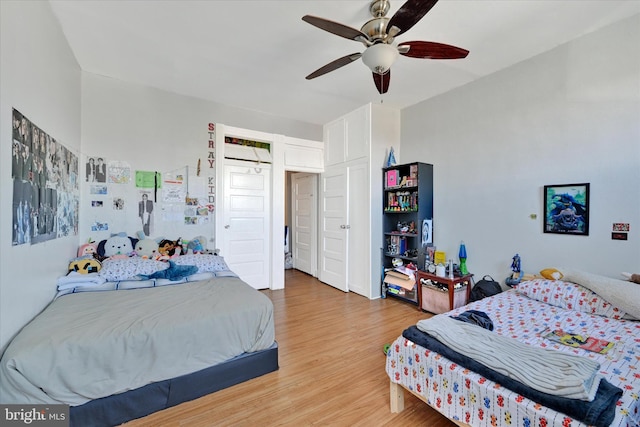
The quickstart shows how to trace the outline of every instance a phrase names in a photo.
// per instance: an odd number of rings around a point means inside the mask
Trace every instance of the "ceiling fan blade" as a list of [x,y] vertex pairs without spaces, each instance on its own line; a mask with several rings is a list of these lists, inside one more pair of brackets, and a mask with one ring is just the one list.
[[390,71],[389,69],[386,73],[381,75],[377,73],[373,72],[373,76],[374,82],[380,94],[383,94],[387,92],[389,88],[390,80]]
[[360,58],[363,55],[360,53],[354,53],[340,58],[333,61],[325,65],[307,76],[306,75],[306,79],[309,80],[323,75],[327,73],[349,64],[354,61]]
[[331,33],[351,40],[360,41],[366,44],[365,41],[369,41],[369,37],[361,31],[345,25],[322,18],[309,15],[304,15],[301,20]]
[[[390,19],[387,25],[387,32],[390,36],[394,37],[402,33],[407,31],[411,28],[430,11],[432,7],[436,4],[438,0],[409,0],[402,5]],[[394,31],[393,26],[398,29]]]
[[[398,45],[399,53],[404,56],[416,58],[435,59],[459,59],[464,58],[468,55],[469,51],[455,46],[435,42],[417,41],[412,41],[408,42],[404,42]],[[404,48],[405,45],[409,48],[407,52]]]

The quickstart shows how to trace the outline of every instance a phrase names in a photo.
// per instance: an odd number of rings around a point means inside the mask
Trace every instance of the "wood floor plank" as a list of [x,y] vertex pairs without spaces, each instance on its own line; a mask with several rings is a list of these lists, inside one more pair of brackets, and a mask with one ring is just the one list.
[[249,381],[128,423],[127,427],[283,426],[402,426],[456,427],[455,425],[412,395],[406,392],[404,412],[391,414],[389,402],[389,381],[385,369],[385,357],[382,350],[384,344],[393,342],[406,327],[430,315],[420,311],[414,306],[392,298],[371,300],[353,293],[344,293],[318,281],[313,277],[295,270],[285,270],[285,290],[261,291],[273,301],[276,336],[279,347],[279,370]]

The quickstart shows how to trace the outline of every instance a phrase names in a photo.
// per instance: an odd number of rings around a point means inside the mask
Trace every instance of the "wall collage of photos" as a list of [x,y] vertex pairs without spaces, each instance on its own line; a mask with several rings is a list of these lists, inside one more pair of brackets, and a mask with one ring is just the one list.
[[78,157],[33,123],[25,116],[13,108],[12,124],[13,130],[12,140],[13,216],[13,228],[12,245],[34,244],[78,233],[79,194],[78,171]]

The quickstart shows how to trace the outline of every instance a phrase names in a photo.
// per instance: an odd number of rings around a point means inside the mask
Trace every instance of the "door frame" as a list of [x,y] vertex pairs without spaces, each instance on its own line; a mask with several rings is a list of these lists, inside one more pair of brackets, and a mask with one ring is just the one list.
[[[223,168],[220,164],[224,161],[225,153],[225,136],[235,137],[267,142],[271,144],[271,195],[272,199],[270,216],[271,222],[271,261],[269,289],[273,290],[284,289],[285,273],[284,238],[274,238],[274,236],[282,236],[285,224],[284,203],[275,203],[276,200],[285,201],[285,179],[287,171],[296,172],[322,173],[325,165],[301,165],[287,166],[285,159],[286,142],[293,140],[297,143],[298,139],[276,134],[262,132],[228,126],[223,124],[215,123],[215,133],[213,137],[214,145],[215,182],[214,211],[215,224],[214,247],[222,250],[219,236],[223,236],[223,215],[218,205],[224,198],[224,184]],[[316,148],[323,147],[324,143],[316,142]]]
[[[295,192],[293,182],[296,175],[308,176],[312,177],[313,194],[311,195],[310,218],[311,229],[310,236],[310,266],[311,272],[306,272],[314,277],[318,277],[318,194],[319,174],[315,173],[301,172],[293,172],[291,175],[291,191],[290,197],[292,222],[290,230],[291,251],[293,255],[293,250],[297,245],[296,221],[293,220],[296,216]],[[293,259],[295,269],[295,256]]]

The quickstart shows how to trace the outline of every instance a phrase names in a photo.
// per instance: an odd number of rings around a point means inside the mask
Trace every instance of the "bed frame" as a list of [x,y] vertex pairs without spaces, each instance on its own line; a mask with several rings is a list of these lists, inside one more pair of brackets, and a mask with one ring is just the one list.
[[[392,413],[401,413],[404,409],[404,394],[405,390],[407,391],[437,411],[424,397],[404,387],[403,385],[390,381],[390,407]],[[470,427],[469,425],[459,421],[447,418],[446,416],[441,414],[443,417],[448,419],[455,424],[461,427]]]
[[118,425],[128,421],[146,416],[150,414],[203,396],[260,376],[279,369],[278,360],[278,346],[275,342],[270,348],[253,353],[246,353],[222,363],[193,373],[147,385],[137,389],[91,401],[81,405],[70,408],[70,427],[93,427]]

